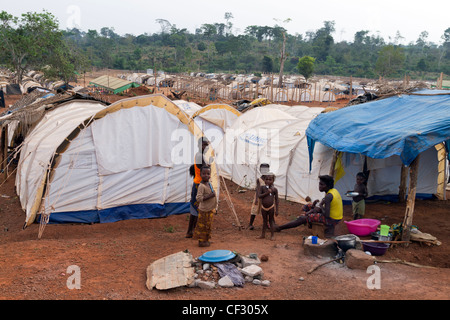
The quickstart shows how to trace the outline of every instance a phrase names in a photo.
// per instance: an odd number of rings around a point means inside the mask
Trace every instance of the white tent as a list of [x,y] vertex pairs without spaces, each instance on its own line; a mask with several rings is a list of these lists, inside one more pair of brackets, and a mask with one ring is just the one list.
[[[313,161],[310,172],[308,149],[305,132],[311,120],[327,109],[301,106],[268,105],[249,110],[241,115],[232,126],[228,128],[222,141],[216,151],[218,167],[221,175],[246,188],[254,188],[260,163],[269,163],[276,176],[275,184],[281,196],[291,201],[302,202],[306,196],[316,199],[321,199],[324,195],[318,189],[319,175],[329,174],[333,156],[333,150],[317,142],[314,151]],[[366,166],[370,173],[368,183],[369,197],[375,196],[384,198],[391,195],[397,195],[400,177],[401,160],[395,156],[385,159],[375,159],[367,158]],[[419,173],[417,193],[425,196],[436,193],[438,177],[438,158],[436,149],[432,148],[423,153],[419,168]],[[342,166],[345,174],[341,177],[337,176],[335,186],[342,196],[344,201],[352,199],[344,196],[346,192],[354,188],[356,173],[363,171],[365,158],[356,154],[344,153],[341,159]]]
[[193,102],[189,102],[184,100],[174,100],[173,103],[174,103],[182,110],[189,116],[187,117],[192,117],[192,115],[201,109],[203,108],[199,105]]
[[223,138],[223,136],[226,130],[233,125],[233,124],[241,114],[240,112],[233,107],[225,104],[212,104],[200,109],[191,116],[194,121],[211,143],[212,148],[215,149],[218,147]]
[[47,113],[25,140],[21,151],[21,155],[17,170],[16,179],[16,191],[20,198],[22,208],[27,214],[26,222],[33,222],[41,201],[44,186],[43,181],[47,179],[46,175],[56,149],[72,131],[78,127],[83,121],[92,117],[106,106],[98,102],[84,101],[71,101],[50,112]]
[[331,162],[332,151],[324,147],[317,145],[314,155],[313,171],[309,172],[309,158],[305,131],[310,121],[325,108],[311,108],[303,106],[294,106],[268,105],[263,107],[258,107],[243,113],[225,133],[224,139],[216,150],[217,160],[220,174],[243,187],[254,189],[260,163],[269,163],[271,171],[276,175],[275,185],[279,191],[280,196],[292,201],[303,202],[305,197],[318,198],[323,197],[318,190],[318,175],[328,173]]
[[[203,134],[177,106],[163,95],[150,95],[121,100],[107,107],[91,102],[71,102],[49,113],[45,117],[27,137],[22,150],[16,180],[17,190],[23,208],[26,212],[26,226],[35,221],[36,214],[50,215],[50,223],[79,222],[83,223],[102,222],[110,222],[127,219],[152,218],[189,212],[189,204],[192,182],[189,172],[189,167],[193,161],[198,139]],[[217,191],[218,181],[214,162],[212,168],[212,182]]]
[[[318,190],[318,174],[329,174],[333,150],[320,144],[315,151],[311,174],[304,162],[309,161],[309,157],[305,158],[308,149],[306,141],[300,134],[305,131],[294,132],[301,126],[300,122],[287,126],[281,130],[278,139],[287,143],[293,137],[289,150],[296,150],[289,158],[291,162],[285,163],[282,158],[287,156],[280,153],[280,166],[287,169],[285,174],[276,179],[279,185],[285,185],[287,199],[292,198],[290,194],[299,195],[308,195],[312,198],[322,199],[323,195]],[[368,183],[369,197],[378,196],[385,198],[389,195],[397,195],[400,182],[400,172],[402,163],[398,155],[384,159],[377,159],[367,158],[366,167],[370,172]],[[436,148],[431,148],[422,154],[423,161],[419,164],[419,171],[417,193],[425,197],[436,193],[438,178],[438,157]],[[336,176],[335,188],[343,195],[348,191],[353,190],[357,173],[363,171],[365,158],[357,154],[343,153],[341,160],[344,176],[340,177]],[[312,119],[320,113],[327,110],[323,108],[315,107],[295,106],[291,107],[283,105],[270,105],[263,107],[281,110],[299,119],[304,119],[304,131]],[[266,147],[261,150],[261,154],[267,153]],[[343,197],[343,201],[352,199]],[[285,175],[289,178],[283,181]]]

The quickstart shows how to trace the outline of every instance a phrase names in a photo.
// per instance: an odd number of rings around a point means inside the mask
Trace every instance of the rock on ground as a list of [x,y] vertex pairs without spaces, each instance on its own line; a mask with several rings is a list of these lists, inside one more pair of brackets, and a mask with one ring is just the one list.
[[218,284],[219,286],[227,288],[233,287],[234,285],[232,281],[228,276],[225,276],[220,279],[219,278]]
[[346,251],[345,258],[345,263],[348,268],[353,269],[359,269],[366,270],[369,266],[374,264],[375,260],[375,256],[368,255],[364,252],[360,250],[354,249],[350,249]]
[[253,277],[264,274],[262,268],[256,265],[251,265],[242,269],[241,271],[244,276],[248,276]]

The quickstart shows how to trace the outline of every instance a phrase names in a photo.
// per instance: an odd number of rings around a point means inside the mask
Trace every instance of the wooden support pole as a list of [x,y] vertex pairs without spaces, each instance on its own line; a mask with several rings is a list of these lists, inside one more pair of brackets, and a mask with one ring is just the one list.
[[[219,180],[220,178],[224,187],[225,193],[225,197],[227,202],[233,213],[236,220],[237,225],[240,232],[242,230],[242,226],[235,210],[234,205],[233,203],[224,179],[221,175],[219,178]],[[220,185],[220,182],[219,183]]]
[[446,174],[447,172],[447,161],[448,157],[444,143],[439,144],[434,147],[437,151],[438,159],[438,177],[437,182],[438,184],[436,192],[436,195],[439,200],[447,200],[446,197],[446,190],[448,178]]
[[399,202],[403,203],[404,202],[406,201],[407,180],[408,176],[408,167],[407,167],[403,165],[401,167],[401,177],[399,189]]
[[437,83],[437,87],[438,89],[442,89],[443,83],[443,73],[442,71],[438,79]]
[[[314,85],[314,97],[313,101],[317,101],[316,97],[317,87],[317,81]],[[320,99],[319,102],[321,102]],[[320,93],[320,90],[319,91]]]
[[350,77],[350,81],[349,96],[349,101],[353,100],[352,99],[353,84],[353,80],[351,75]]
[[259,80],[256,84],[256,92],[255,99],[258,99],[259,97]]
[[[410,234],[413,218],[414,209],[416,193],[417,181],[420,156],[419,154],[409,166],[410,170],[409,191],[408,193],[407,204],[404,220],[402,226],[402,241],[410,241]],[[406,247],[409,244],[405,244]]]
[[273,82],[274,78],[272,73],[271,76],[271,90],[270,101],[273,102]]
[[8,158],[7,160],[8,154],[8,126],[6,125],[2,127],[1,134],[1,144],[0,142],[2,156],[1,159],[1,164],[0,168],[2,173],[2,181],[5,181],[7,178],[7,172]]

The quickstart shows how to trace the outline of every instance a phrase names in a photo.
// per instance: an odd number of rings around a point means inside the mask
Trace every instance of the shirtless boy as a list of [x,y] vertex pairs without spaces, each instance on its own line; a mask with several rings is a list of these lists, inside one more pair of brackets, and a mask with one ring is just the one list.
[[273,184],[276,176],[272,173],[266,173],[264,178],[265,180],[265,186],[260,187],[259,197],[261,200],[261,212],[263,219],[263,224],[262,233],[259,239],[264,239],[266,230],[269,222],[271,237],[270,239],[273,240],[275,228],[274,216],[278,216],[278,191]]

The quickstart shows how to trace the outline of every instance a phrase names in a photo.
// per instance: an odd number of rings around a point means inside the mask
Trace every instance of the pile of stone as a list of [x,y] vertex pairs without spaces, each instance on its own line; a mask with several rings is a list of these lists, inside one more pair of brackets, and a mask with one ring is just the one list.
[[[204,289],[213,289],[218,287],[225,288],[235,287],[236,286],[241,287],[248,283],[255,285],[270,286],[270,281],[264,278],[264,272],[260,265],[261,261],[255,253],[244,256],[239,255],[230,261],[222,263],[206,263],[196,259],[194,260],[193,265],[195,269],[194,280],[188,287],[198,287]],[[224,270],[228,270],[229,274],[224,274]]]

